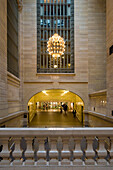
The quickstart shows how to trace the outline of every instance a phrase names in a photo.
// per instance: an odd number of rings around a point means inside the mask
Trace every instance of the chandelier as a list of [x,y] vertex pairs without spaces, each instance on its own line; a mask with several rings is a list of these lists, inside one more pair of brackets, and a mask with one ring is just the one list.
[[65,42],[63,38],[61,37],[56,33],[51,37],[50,37],[47,43],[47,49],[48,47],[47,51],[48,51],[50,55],[53,55],[51,56],[55,58],[59,57],[64,54],[65,48]]

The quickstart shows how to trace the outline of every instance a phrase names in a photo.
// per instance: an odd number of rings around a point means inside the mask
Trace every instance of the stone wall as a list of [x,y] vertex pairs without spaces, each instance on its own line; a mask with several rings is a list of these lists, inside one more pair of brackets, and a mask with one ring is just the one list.
[[[75,52],[75,57],[76,55],[75,62],[75,74],[43,74],[37,74],[37,42],[36,35],[37,37],[36,20],[36,13],[37,15],[36,8],[36,0],[31,1],[29,0],[24,0],[23,3],[23,10],[22,12],[24,17],[23,18],[23,28],[24,26],[23,33],[24,38],[23,36],[24,41],[23,48],[24,62],[23,66],[24,72],[24,98],[25,108],[26,108],[28,100],[35,94],[43,90],[48,89],[64,89],[69,90],[79,95],[85,102],[85,106],[87,109],[88,93],[88,88],[87,90],[88,84],[88,43],[88,39],[87,32],[88,34],[87,28],[87,20],[88,19],[84,20],[84,25],[86,25],[85,29],[82,28],[83,23],[83,19],[81,20],[77,19],[77,16],[79,16],[81,12],[85,19],[84,13],[85,15],[87,8],[86,9],[87,1],[83,3],[81,11],[77,10],[78,8],[79,1],[75,1],[75,27],[79,29],[75,29],[75,45],[76,43]],[[85,35],[82,35],[81,31],[86,32]],[[84,38],[85,40],[82,39]]]
[[19,111],[21,111],[21,105],[20,90],[20,79],[16,77],[12,74],[8,72],[7,79],[7,84],[8,82],[7,87],[7,94],[8,110],[8,114]]
[[[112,107],[113,99],[113,91],[112,86],[113,82],[112,73],[113,69],[112,65],[113,61],[112,57],[113,55],[109,56],[109,48],[113,43],[113,21],[112,23],[113,13],[112,8],[113,4],[112,0],[76,0],[74,1],[75,15],[74,21],[75,25],[74,44],[75,42],[75,74],[37,74],[37,26],[36,19],[37,15],[36,0],[23,0],[23,9],[19,13],[19,37],[20,73],[19,79],[16,78],[7,73],[7,0],[1,0],[0,3],[0,117],[3,117],[11,113],[27,109],[27,104],[30,98],[35,94],[43,90],[48,89],[64,89],[69,90],[75,93],[80,96],[83,100],[85,104],[85,109],[88,109],[89,102],[89,98],[88,94],[98,90],[106,89],[106,39],[105,35],[107,35],[107,90],[107,103],[108,111],[107,115],[111,116]],[[88,110],[92,110],[90,106]],[[107,21],[107,28],[106,25],[106,19]],[[107,14],[106,11],[106,6],[107,8]],[[105,114],[105,110],[103,113]],[[106,31],[105,26],[107,29]]]
[[106,89],[106,0],[88,0],[88,39],[88,85],[89,83],[88,87],[89,93],[90,93],[101,90]]
[[[5,117],[11,114],[12,113],[17,112],[22,110],[22,86],[21,79],[20,79],[16,77],[12,74],[8,72],[7,71],[7,0],[1,0],[0,3],[0,117]],[[21,68],[20,71],[21,73]]]
[[36,0],[23,0],[23,8],[22,13],[23,17],[21,22],[23,23],[23,66],[22,64],[24,75],[23,74],[24,88],[24,95],[23,93],[24,101],[24,108],[27,108],[27,103],[32,96],[37,93],[43,90],[48,89],[64,89],[69,90],[77,94],[84,100],[85,104],[85,109],[88,109],[88,93],[98,90],[105,89],[106,87],[106,60],[105,35],[106,34],[105,27],[106,23],[105,16],[105,0],[98,0],[100,1],[92,0],[78,0],[74,1],[75,15],[74,21],[75,25],[75,54],[75,74],[37,74],[37,28],[36,19],[37,15]]
[[111,0],[107,0],[106,3],[107,10],[106,13],[106,19],[107,23],[106,28],[106,34],[107,38],[106,36],[107,42],[107,105],[108,115],[111,116],[112,116],[113,104],[113,54],[111,55],[109,55],[109,49],[113,44],[113,7],[112,9],[113,5],[113,1]]
[[7,0],[0,0],[0,117],[2,117],[8,114],[7,96]]
[[[106,68],[105,33],[106,35],[105,27],[106,23],[105,16],[106,8],[105,4],[105,0],[74,0],[75,16],[74,20],[75,26],[75,52],[75,74],[37,74],[37,26],[36,19],[37,15],[36,0],[23,0],[23,8],[19,15],[19,44],[20,66],[20,76],[18,80],[7,75],[7,45],[6,47],[7,39],[7,5],[6,0],[0,0],[0,25],[1,23],[0,32],[0,75],[0,79],[1,83],[0,90],[0,111],[1,117],[17,111],[27,109],[27,104],[30,98],[35,94],[43,90],[48,89],[64,89],[69,90],[75,93],[80,96],[83,100],[85,104],[85,109],[88,109],[89,100],[88,97],[88,93],[91,93],[97,90],[101,90],[106,88]],[[108,20],[112,21],[112,14],[111,9],[109,4],[113,2],[109,0],[107,2],[108,9],[107,16],[107,46],[109,47],[112,43],[111,34],[112,26],[109,25]],[[107,74],[108,85],[108,97],[109,99],[108,104],[111,108],[112,100],[110,96],[111,91],[112,91],[111,87],[112,81],[111,76],[112,76],[110,71],[108,71]],[[111,68],[111,62],[112,60],[110,55],[108,63],[108,67]]]
[[94,112],[101,113],[107,115],[106,113],[107,111],[106,107],[107,103],[107,100],[106,91],[102,91],[99,93],[100,92],[90,94],[90,110]]
[[0,123],[0,127],[23,127],[23,115],[19,115],[21,116],[17,116],[17,117],[13,119],[9,119],[8,121]]

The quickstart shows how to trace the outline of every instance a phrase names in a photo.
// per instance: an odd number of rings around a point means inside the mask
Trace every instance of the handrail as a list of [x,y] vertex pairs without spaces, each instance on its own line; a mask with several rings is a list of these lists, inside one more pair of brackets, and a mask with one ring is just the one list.
[[107,127],[108,128],[104,127],[102,128],[96,127],[98,128],[0,128],[0,136],[23,136],[21,135],[30,136],[38,136],[47,135],[51,136],[54,135],[58,136],[60,135],[65,136],[66,134],[66,136],[70,135],[79,136],[85,136],[83,135],[89,136],[93,136],[95,135],[104,136],[102,135],[107,136],[113,136],[113,128]]

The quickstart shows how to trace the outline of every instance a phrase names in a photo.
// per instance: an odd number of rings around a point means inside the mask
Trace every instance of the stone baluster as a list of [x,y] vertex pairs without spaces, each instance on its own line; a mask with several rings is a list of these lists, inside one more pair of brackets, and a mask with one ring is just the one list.
[[62,140],[63,146],[63,150],[61,151],[62,159],[62,165],[68,164],[69,166],[70,162],[70,157],[69,144],[69,138],[67,137],[63,137]]
[[46,160],[45,162],[46,158],[46,152],[44,146],[44,140],[46,139],[42,138],[38,138],[39,144],[39,151],[38,149],[37,155],[39,159],[38,160],[38,164],[41,165],[46,165]]
[[50,158],[49,154],[50,148],[50,143],[48,137],[47,137],[44,142],[44,144],[46,152],[46,157],[47,165],[49,165]]
[[37,152],[39,150],[39,146],[38,139],[35,137],[32,142],[32,148],[34,152],[34,164],[36,167],[38,159]]
[[98,156],[99,142],[97,137],[95,137],[93,141],[93,149],[95,153],[95,156],[93,158],[95,162],[95,165],[97,165],[97,162],[99,157]]
[[70,157],[70,165],[73,165],[74,156],[73,152],[75,148],[75,143],[74,138],[71,137],[69,140],[69,144],[67,145],[69,145]]
[[113,164],[113,137],[110,137],[111,144],[110,151],[110,155],[111,159],[110,160],[110,164]]
[[94,137],[87,137],[87,149],[85,153],[86,153],[86,157],[87,157],[86,163],[89,165],[94,165],[94,159],[93,159],[95,155],[95,153],[93,149],[93,143]]
[[[106,164],[109,165],[108,168],[113,165],[113,145],[112,128],[110,132],[109,133],[109,129],[105,131],[105,135],[102,136],[102,132],[104,132],[99,129],[98,134],[99,137],[92,137],[92,134],[97,134],[95,132],[95,131],[91,134],[92,129],[89,130],[85,129],[86,137],[81,138],[84,130],[80,131],[81,133],[77,134],[79,133],[75,131],[73,133],[74,138],[70,136],[70,132],[64,136],[65,135],[61,132],[60,132],[61,137],[58,137],[59,133],[59,132],[54,135],[52,135],[48,138],[40,134],[40,131],[36,133],[38,137],[38,139],[35,137],[33,140],[32,133],[28,131],[25,135],[29,135],[29,137],[24,138],[23,136],[21,139],[21,130],[17,131],[16,137],[10,137],[9,139],[8,132],[10,136],[14,136],[12,128],[10,134],[9,131],[5,134],[3,134],[5,130],[4,128],[4,130],[1,134],[0,147],[0,166],[15,165],[35,165],[43,166],[44,165],[69,165],[73,166],[80,165],[94,165],[94,161],[95,161],[95,165],[102,166],[106,166],[107,168]],[[106,137],[106,135],[110,136],[111,137]],[[20,157],[22,161],[22,163],[21,164]],[[53,162],[51,161],[53,158]],[[47,135],[47,130],[46,133]],[[75,132],[75,137],[74,135]],[[5,137],[2,136],[4,135]],[[33,160],[34,157],[34,162]]]
[[81,158],[83,162],[83,165],[85,165],[86,156],[87,142],[86,137],[83,137],[81,141],[81,149],[83,154]]
[[58,159],[59,163],[58,163],[60,167],[62,158],[61,152],[62,153],[61,151],[63,150],[63,145],[62,138],[60,136],[57,141],[57,145],[58,155]]
[[99,159],[98,160],[98,164],[101,164],[106,165],[106,161],[105,158],[107,154],[107,152],[105,148],[105,140],[104,142],[105,137],[99,137],[99,148],[98,153]]
[[10,152],[9,157],[11,165],[13,165],[13,162],[15,158],[14,159],[13,153],[15,149],[15,143],[12,137],[10,137],[8,141],[8,148]]
[[110,137],[111,143],[110,154],[112,158],[113,156],[113,137]]
[[57,143],[57,138],[53,137],[50,139],[50,145],[51,149],[49,153],[50,157],[50,163],[53,165],[58,165],[58,156]]
[[106,162],[107,160],[107,165],[109,165],[110,161],[110,153],[111,145],[111,141],[109,137],[105,139],[105,148],[107,152],[107,154],[105,158]]
[[33,138],[31,137],[27,137],[26,140],[27,147],[25,153],[26,161],[26,165],[33,164],[34,164],[33,157],[34,157],[34,153],[32,147],[32,142]]
[[27,144],[25,139],[24,138],[23,136],[20,141],[20,149],[22,150],[22,154],[21,159],[23,164],[21,165],[25,165],[26,157],[25,156],[25,152],[27,148]]
[[75,140],[76,145],[75,146],[75,150],[73,151],[74,157],[73,163],[76,164],[80,165],[79,164],[81,165],[82,161],[81,163],[81,158],[83,154],[82,155],[82,151],[80,145],[82,138],[81,137],[77,137]]
[[20,142],[20,138],[16,137],[14,138],[15,144],[15,149],[13,153],[15,160],[13,164],[16,165],[21,164],[20,157],[21,159],[21,155]]
[[3,146],[1,140],[0,142],[0,163],[3,159],[2,154],[1,153],[3,149]]
[[9,165],[9,158],[10,152],[8,148],[8,142],[9,138],[8,137],[6,138],[2,138],[1,141],[1,148],[2,146],[1,150],[2,148],[1,155],[2,156],[0,156],[2,160],[0,164],[3,165]]

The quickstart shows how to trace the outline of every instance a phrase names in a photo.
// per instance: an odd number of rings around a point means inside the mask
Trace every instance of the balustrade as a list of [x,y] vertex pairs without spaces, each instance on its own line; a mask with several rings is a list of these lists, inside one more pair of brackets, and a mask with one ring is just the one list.
[[11,166],[16,165],[20,165],[24,166],[29,165],[40,166],[38,165],[48,166],[53,165],[62,166],[66,165],[70,166],[83,165],[81,166],[90,165],[94,165],[92,166],[100,165],[113,166],[113,128],[57,128],[5,128],[0,129],[0,166],[9,165]]

